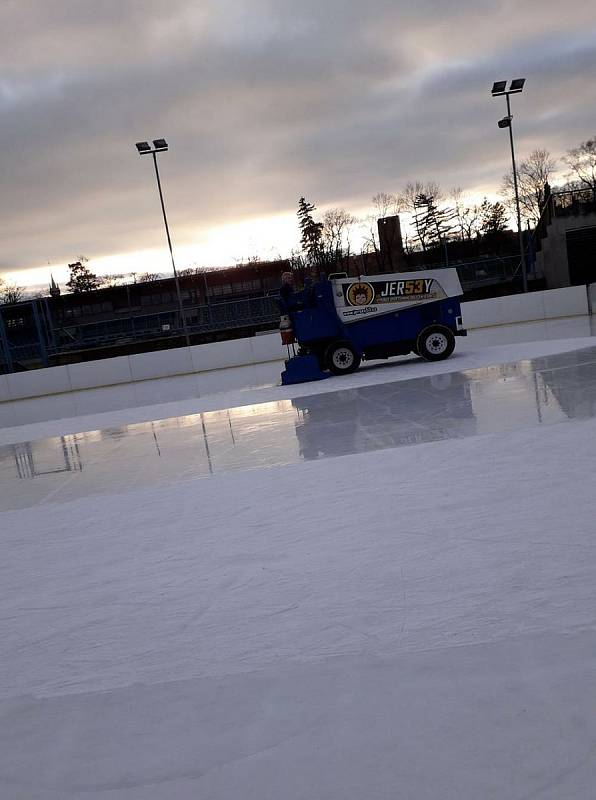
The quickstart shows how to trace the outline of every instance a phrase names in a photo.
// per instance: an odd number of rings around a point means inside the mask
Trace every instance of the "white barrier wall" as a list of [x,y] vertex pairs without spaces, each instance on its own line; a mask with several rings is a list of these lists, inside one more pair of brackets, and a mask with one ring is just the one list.
[[0,375],[0,402],[11,400],[10,399],[8,384],[8,376],[4,375]]
[[100,386],[114,385],[132,382],[132,376],[129,356],[122,356],[113,358],[68,365],[67,369],[72,390],[79,390],[93,388]]
[[24,372],[14,373],[7,375],[9,399],[13,400],[36,396],[61,393],[72,389],[68,369],[65,365],[49,368]]
[[10,374],[0,376],[0,402],[61,393],[186,374],[208,372],[275,361],[282,361],[286,354],[277,331],[270,334],[254,337],[132,355]]
[[[247,338],[119,357],[0,376],[0,402],[153,379],[193,373],[200,373],[284,360],[285,352],[280,340],[279,332]],[[470,329],[596,313],[596,283],[588,287],[580,286],[461,303],[464,326]]]
[[462,303],[462,315],[464,326],[471,329],[484,327],[574,316],[581,316],[589,314],[586,286],[573,286],[573,287],[500,297]]
[[596,314],[596,284],[590,284],[588,287],[588,297],[589,313],[592,315]]

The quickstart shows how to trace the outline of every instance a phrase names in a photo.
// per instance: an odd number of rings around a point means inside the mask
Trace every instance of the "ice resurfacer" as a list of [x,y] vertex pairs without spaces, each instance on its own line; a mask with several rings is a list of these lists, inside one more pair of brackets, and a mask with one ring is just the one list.
[[299,344],[298,354],[287,359],[281,383],[286,385],[354,372],[363,360],[382,359],[413,352],[431,362],[451,356],[455,346],[455,336],[467,335],[462,323],[459,299],[463,293],[456,269],[438,269],[408,273],[397,273],[349,278],[342,274],[330,276],[306,287],[303,291],[286,294],[282,300],[283,312],[280,328],[283,343],[293,348]]

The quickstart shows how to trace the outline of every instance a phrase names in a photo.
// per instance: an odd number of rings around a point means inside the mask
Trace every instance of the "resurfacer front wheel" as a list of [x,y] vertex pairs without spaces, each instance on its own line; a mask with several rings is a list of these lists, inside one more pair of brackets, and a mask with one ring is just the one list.
[[452,354],[455,347],[455,336],[449,328],[441,325],[433,325],[424,329],[419,335],[416,342],[416,350],[418,354],[428,361],[436,361],[446,359]]
[[327,350],[325,356],[325,364],[331,373],[336,375],[340,375],[352,373],[358,369],[361,359],[359,355],[349,342],[335,342],[330,345]]

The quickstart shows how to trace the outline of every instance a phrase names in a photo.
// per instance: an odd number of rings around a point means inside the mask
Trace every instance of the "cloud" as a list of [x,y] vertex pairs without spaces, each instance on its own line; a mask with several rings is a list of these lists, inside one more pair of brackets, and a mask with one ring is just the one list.
[[573,16],[561,4],[422,0],[416,4],[393,0],[371,2],[260,0],[191,1],[111,0],[88,5],[74,0],[5,0],[0,13],[0,149],[2,160],[0,269],[23,269],[66,260],[81,252],[93,257],[162,245],[151,160],[135,155],[134,141],[165,135],[172,148],[160,160],[170,217],[177,242],[187,243],[211,226],[291,210],[302,193],[320,205],[348,203],[361,208],[377,190],[395,191],[407,180],[424,177],[472,188],[496,185],[508,167],[506,146],[495,122],[503,111],[488,93],[493,80],[523,74],[528,78],[527,91],[514,101],[519,152],[541,144],[559,152],[592,134],[596,32],[591,3],[575,2]]

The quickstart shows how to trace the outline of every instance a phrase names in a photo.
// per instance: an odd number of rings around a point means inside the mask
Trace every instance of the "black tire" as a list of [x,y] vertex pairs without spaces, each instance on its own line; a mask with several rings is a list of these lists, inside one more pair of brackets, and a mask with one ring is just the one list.
[[416,352],[423,358],[428,361],[436,361],[443,360],[451,356],[455,347],[455,337],[452,331],[448,327],[440,325],[432,325],[421,331],[416,341]]
[[359,367],[362,359],[349,342],[343,341],[332,342],[327,349],[325,355],[325,365],[333,375],[343,375],[355,372]]

